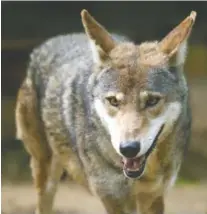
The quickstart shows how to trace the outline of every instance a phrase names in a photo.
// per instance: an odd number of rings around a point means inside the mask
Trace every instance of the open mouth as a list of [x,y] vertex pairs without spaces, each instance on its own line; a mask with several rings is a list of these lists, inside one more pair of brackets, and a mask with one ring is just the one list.
[[125,158],[122,159],[123,166],[123,170],[126,177],[134,178],[138,178],[139,177],[143,174],[146,162],[146,157],[144,154],[143,156],[136,158],[131,159]]
[[163,124],[160,129],[155,138],[152,144],[148,150],[145,154],[139,157],[133,158],[130,159],[130,158],[123,157],[122,160],[123,166],[123,170],[126,177],[133,178],[140,178],[142,175],[144,171],[146,163],[148,157],[151,153],[155,147],[156,145],[157,140],[162,131],[164,127],[164,124]]

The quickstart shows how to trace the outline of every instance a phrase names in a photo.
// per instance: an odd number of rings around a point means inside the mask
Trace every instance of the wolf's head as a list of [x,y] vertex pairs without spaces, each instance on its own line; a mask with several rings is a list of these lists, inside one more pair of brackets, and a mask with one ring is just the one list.
[[163,39],[159,42],[146,42],[138,45],[128,42],[119,43],[115,41],[109,33],[98,23],[94,19],[85,9],[81,14],[83,24],[91,45],[94,62],[96,66],[95,76],[96,78],[95,85],[93,89],[94,105],[97,114],[111,137],[111,142],[117,153],[123,157],[124,172],[126,176],[134,178],[140,177],[143,174],[147,158],[157,144],[167,137],[168,134],[173,131],[175,124],[179,117],[182,111],[182,101],[186,93],[186,88],[181,69],[184,63],[186,54],[186,41],[189,36],[197,14],[193,11],[189,16],[176,27]]

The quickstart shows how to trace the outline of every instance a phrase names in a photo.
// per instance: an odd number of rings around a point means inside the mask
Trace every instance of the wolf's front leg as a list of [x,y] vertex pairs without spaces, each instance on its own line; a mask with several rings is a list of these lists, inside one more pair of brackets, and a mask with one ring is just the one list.
[[153,197],[153,195],[147,194],[141,194],[138,198],[138,209],[140,212],[140,214],[164,214],[164,201],[163,196],[161,196]]
[[50,162],[46,164],[38,161],[33,158],[32,158],[31,162],[31,166],[33,174],[34,181],[37,191],[37,203],[36,210],[35,214],[52,214],[53,203],[55,194],[57,189],[57,186],[63,171],[62,167],[57,158],[53,156],[50,161]]

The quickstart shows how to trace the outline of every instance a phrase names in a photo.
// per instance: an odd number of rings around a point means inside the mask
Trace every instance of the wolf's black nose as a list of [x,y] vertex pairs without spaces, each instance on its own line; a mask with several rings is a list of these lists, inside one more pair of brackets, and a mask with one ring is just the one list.
[[135,156],[139,153],[140,149],[140,143],[137,141],[130,141],[128,142],[122,142],[120,145],[120,150],[121,154],[127,158],[132,158],[137,157]]

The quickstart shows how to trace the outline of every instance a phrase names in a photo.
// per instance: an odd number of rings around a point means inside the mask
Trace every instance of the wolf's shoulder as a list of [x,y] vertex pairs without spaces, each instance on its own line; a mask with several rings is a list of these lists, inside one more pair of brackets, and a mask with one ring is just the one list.
[[44,67],[48,65],[58,66],[58,64],[63,64],[67,61],[76,58],[80,57],[86,54],[90,51],[88,47],[87,40],[86,36],[83,34],[70,34],[66,35],[61,35],[54,37],[51,38],[45,41],[34,49],[30,55],[30,62],[32,62],[40,67]]

